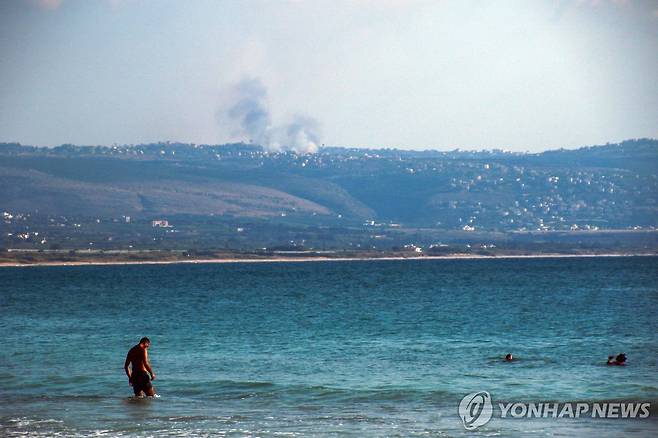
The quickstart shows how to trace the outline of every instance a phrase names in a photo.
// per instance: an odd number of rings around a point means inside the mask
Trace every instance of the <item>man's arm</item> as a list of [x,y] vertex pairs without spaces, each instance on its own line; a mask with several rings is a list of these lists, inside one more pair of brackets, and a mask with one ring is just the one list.
[[131,378],[131,372],[129,368],[130,360],[130,352],[129,352],[126,357],[124,365],[124,369],[126,374],[128,376],[129,382]]
[[147,371],[151,376],[151,380],[154,380],[155,378],[155,374],[152,370],[151,365],[150,367],[150,362],[148,359],[148,353],[146,349],[144,349],[144,366]]

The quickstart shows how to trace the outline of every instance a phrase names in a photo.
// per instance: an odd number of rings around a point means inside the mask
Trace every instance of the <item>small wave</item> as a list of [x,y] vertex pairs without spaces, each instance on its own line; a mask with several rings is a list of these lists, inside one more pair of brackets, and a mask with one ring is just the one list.
[[248,420],[249,418],[245,416],[240,415],[220,416],[198,415],[192,415],[186,416],[176,416],[156,417],[152,417],[155,419],[159,419],[164,421],[180,423],[194,423],[199,422],[210,421],[224,423],[234,423]]
[[370,416],[362,414],[354,414],[352,415],[340,415],[324,416],[312,417],[311,420],[323,422],[330,421],[350,422],[357,423],[382,424],[387,424],[389,421],[389,419],[382,417],[378,417]]
[[457,395],[437,390],[400,387],[381,387],[360,389],[298,384],[280,384],[269,382],[235,381],[198,382],[188,387],[167,392],[169,396],[193,397],[200,396],[206,399],[220,400],[258,398],[278,398],[295,400],[301,403],[308,402],[347,402],[354,403],[377,402],[420,401],[431,402],[453,400]]
[[117,400],[124,398],[126,398],[118,395],[84,395],[50,394],[35,394],[33,395],[21,393],[4,393],[0,398],[0,403],[8,404],[9,403],[21,403],[42,402],[64,403],[69,402],[96,403],[101,401],[114,399]]
[[17,418],[11,418],[7,421],[19,427],[41,424],[58,424],[63,423],[63,420],[51,419],[33,419],[25,417],[21,417]]

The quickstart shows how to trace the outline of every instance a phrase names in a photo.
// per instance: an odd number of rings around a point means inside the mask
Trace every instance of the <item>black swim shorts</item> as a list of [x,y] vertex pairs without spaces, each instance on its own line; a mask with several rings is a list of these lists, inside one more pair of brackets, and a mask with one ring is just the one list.
[[142,370],[139,370],[132,373],[131,381],[133,389],[135,395],[139,395],[141,391],[144,391],[145,393],[152,388],[151,379],[148,373]]

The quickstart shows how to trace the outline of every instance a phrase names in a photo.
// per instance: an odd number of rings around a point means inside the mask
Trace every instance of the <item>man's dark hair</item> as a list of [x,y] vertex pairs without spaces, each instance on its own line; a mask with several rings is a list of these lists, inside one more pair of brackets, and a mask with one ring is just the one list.
[[139,342],[140,344],[145,343],[149,343],[150,345],[150,341],[148,337],[144,337],[142,338],[141,338]]

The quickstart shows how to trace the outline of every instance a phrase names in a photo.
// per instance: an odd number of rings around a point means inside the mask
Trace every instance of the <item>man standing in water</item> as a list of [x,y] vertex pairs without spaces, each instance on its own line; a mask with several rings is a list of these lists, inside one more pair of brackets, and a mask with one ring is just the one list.
[[[125,371],[129,379],[129,383],[133,386],[135,396],[139,396],[142,392],[147,396],[155,396],[155,390],[150,381],[155,379],[155,374],[152,370],[149,362],[147,350],[150,345],[150,341],[147,337],[143,337],[139,342],[139,344],[132,347],[129,351],[126,358],[124,366]],[[130,364],[132,364],[132,370],[128,369]]]

